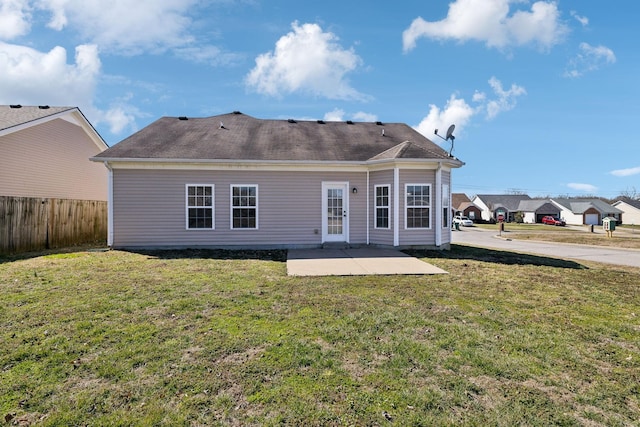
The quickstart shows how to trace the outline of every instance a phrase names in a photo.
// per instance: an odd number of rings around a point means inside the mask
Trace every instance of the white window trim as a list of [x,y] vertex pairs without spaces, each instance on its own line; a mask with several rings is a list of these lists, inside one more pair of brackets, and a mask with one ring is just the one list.
[[[391,229],[391,184],[382,184],[380,185],[375,185],[374,188],[374,229],[388,230]],[[377,189],[385,187],[387,188],[387,196],[388,204],[385,206],[377,206]],[[387,209],[388,224],[387,227],[378,227],[378,208],[383,208]]]
[[[230,197],[229,201],[230,207],[230,230],[259,230],[259,186],[256,184],[230,184]],[[256,223],[254,228],[250,228],[236,227],[233,226],[233,212],[234,208],[242,209],[243,208],[248,208],[253,209],[253,207],[233,207],[233,189],[236,187],[255,187],[256,193],[256,204],[255,208],[256,216]]]
[[[189,183],[185,185],[185,229],[190,231],[215,230],[215,185],[208,183]],[[211,187],[211,193],[212,203],[210,208],[212,213],[212,226],[209,228],[189,228],[189,208],[200,208],[197,206],[189,206],[189,187]]]
[[[405,183],[404,192],[404,230],[428,230],[432,229],[433,220],[432,219],[432,214],[433,210],[431,205],[433,197],[432,192],[432,185],[427,183]],[[408,193],[407,188],[410,186],[425,186],[429,188],[429,206],[408,206]],[[425,207],[429,209],[429,227],[408,227],[408,217],[407,213],[409,208],[423,208]]]

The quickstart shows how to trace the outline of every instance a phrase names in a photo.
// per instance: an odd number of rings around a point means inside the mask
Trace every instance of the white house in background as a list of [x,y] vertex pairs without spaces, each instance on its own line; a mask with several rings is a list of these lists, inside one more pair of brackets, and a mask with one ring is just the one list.
[[481,209],[482,220],[487,221],[500,221],[511,222],[515,221],[515,215],[519,210],[520,203],[524,200],[532,200],[528,195],[476,195],[471,202]]
[[91,159],[106,165],[109,172],[109,215],[110,219],[109,244],[114,247],[164,247],[271,248],[316,247],[329,243],[356,245],[374,245],[404,248],[411,247],[448,248],[451,240],[451,172],[464,164],[406,124],[377,122],[365,123],[257,119],[239,112],[204,118],[164,117]]
[[0,105],[0,196],[28,197],[107,201],[107,171],[102,166],[88,160],[109,147],[77,107],[65,107]]
[[601,225],[604,217],[612,217],[617,219],[621,218],[622,211],[599,199],[580,199],[554,198],[550,201],[560,209],[560,216],[565,220],[567,224],[576,225]]
[[622,211],[622,219],[624,222],[624,224],[632,224],[636,225],[640,224],[640,200],[635,200],[627,198],[624,198],[613,203],[612,206]]

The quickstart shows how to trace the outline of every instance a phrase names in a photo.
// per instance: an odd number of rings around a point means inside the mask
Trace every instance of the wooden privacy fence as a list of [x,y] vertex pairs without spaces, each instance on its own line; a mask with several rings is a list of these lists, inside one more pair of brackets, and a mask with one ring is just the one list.
[[14,197],[0,196],[0,253],[15,253],[92,243],[106,244],[108,222],[107,217],[107,202],[103,201]]

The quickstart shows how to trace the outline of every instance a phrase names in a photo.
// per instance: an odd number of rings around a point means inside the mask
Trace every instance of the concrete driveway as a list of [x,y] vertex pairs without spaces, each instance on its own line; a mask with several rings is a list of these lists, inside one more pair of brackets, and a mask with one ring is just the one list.
[[503,232],[500,237],[498,230],[487,230],[474,227],[467,227],[457,231],[452,231],[452,243],[498,249],[516,252],[535,254],[564,259],[571,259],[577,261],[592,261],[610,264],[640,267],[640,250],[630,249],[621,249],[609,247],[545,242],[537,242],[509,239],[509,232]]
[[360,275],[414,275],[437,274],[447,274],[447,272],[437,267],[394,249],[386,249],[371,247],[339,249],[294,249],[288,251],[287,266],[287,274],[291,276],[337,276]]

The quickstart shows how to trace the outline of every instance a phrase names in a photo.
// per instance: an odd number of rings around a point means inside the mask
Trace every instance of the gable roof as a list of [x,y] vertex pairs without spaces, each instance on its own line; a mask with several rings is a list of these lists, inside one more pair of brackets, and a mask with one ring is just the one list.
[[522,200],[530,200],[531,198],[527,195],[477,195],[476,197],[483,201],[491,210],[495,210],[496,208],[501,207],[505,208],[509,211],[518,211],[519,205]]
[[0,105],[0,136],[6,135],[36,125],[60,118],[67,120],[83,128],[87,134],[101,150],[105,150],[108,146],[92,125],[77,107],[59,106],[60,107],[50,106]]
[[381,161],[397,159],[429,159],[446,161],[453,167],[461,167],[463,163],[406,124],[394,123],[333,122],[259,119],[237,112],[204,118],[163,117],[95,157],[94,160],[123,160],[187,161],[194,160],[302,161],[360,162],[367,161]]
[[615,213],[622,213],[622,211],[599,199],[580,199],[554,198],[552,201],[575,214],[583,214],[589,209],[593,208],[604,214]]
[[521,200],[518,207],[518,211],[525,212],[535,212],[542,213],[538,211],[541,211],[555,213],[559,213],[560,209],[555,205],[548,199],[532,199],[530,200]]
[[640,200],[636,200],[625,197],[613,203],[614,208],[615,207],[617,206],[621,203],[625,203],[630,206],[636,209],[640,210]]

